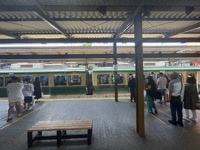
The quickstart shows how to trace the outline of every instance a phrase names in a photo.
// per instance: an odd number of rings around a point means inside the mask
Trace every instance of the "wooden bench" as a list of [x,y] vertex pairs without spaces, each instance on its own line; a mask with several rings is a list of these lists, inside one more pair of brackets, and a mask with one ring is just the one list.
[[[32,147],[33,143],[37,140],[56,139],[57,141],[57,146],[60,146],[61,142],[62,139],[77,138],[87,138],[88,145],[92,144],[91,143],[92,129],[92,120],[67,120],[65,121],[40,121],[27,130],[27,139],[28,147]],[[87,133],[83,134],[79,134],[69,135],[67,134],[67,130],[87,130]],[[41,133],[44,131],[56,131],[56,134],[54,135],[46,135],[46,136]],[[36,136],[34,138],[33,136],[33,132],[37,132]]]

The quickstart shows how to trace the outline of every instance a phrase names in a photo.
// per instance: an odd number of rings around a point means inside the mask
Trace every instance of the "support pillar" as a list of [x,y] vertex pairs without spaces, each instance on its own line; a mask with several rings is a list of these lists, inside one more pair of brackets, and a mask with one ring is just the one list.
[[134,24],[135,40],[135,55],[136,73],[136,96],[137,100],[136,107],[136,124],[137,132],[140,136],[144,137],[145,136],[144,121],[144,85],[143,68],[143,57],[142,36],[142,17],[141,10],[136,16],[134,20]]
[[[118,83],[117,79],[118,81],[117,76],[117,67],[118,69],[117,64],[117,49],[116,40],[114,40],[113,44],[113,48],[114,60],[114,72],[115,82],[114,86],[115,92],[115,101],[118,102]],[[115,39],[115,37],[113,38]]]

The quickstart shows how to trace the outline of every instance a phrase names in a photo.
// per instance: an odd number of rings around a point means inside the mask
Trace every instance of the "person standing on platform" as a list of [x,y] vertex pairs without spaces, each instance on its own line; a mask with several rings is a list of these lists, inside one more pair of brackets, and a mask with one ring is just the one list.
[[17,115],[19,118],[21,115],[21,108],[23,103],[24,97],[22,91],[23,87],[24,89],[24,84],[22,82],[18,82],[19,78],[15,76],[12,76],[11,79],[12,79],[12,83],[9,83],[6,88],[7,90],[9,103],[8,116],[7,122],[11,121],[12,119],[12,113],[14,106],[16,107]]
[[[188,122],[189,120],[190,119],[195,122],[196,122],[197,115],[196,114],[196,105],[198,102],[198,93],[196,85],[196,80],[194,76],[191,76],[189,75],[186,80],[187,84],[185,85],[184,96],[183,100],[184,104],[184,107],[186,116],[185,120],[186,119]],[[191,110],[192,114],[192,118],[189,118],[189,110]]]
[[135,93],[135,88],[136,84],[135,86],[136,82],[135,84],[135,79],[133,75],[131,74],[130,73],[128,84],[129,89],[130,93],[130,100],[132,103],[134,99],[134,102],[136,102]]
[[147,101],[148,112],[152,114],[153,114],[153,110],[154,108],[154,113],[157,114],[157,109],[154,102],[156,95],[157,91],[157,87],[155,82],[152,77],[153,76],[148,76],[147,79],[148,80],[146,84],[145,90],[146,90],[145,100]]
[[31,109],[31,103],[33,103],[33,96],[34,88],[32,83],[30,83],[30,78],[26,78],[25,80],[24,89],[23,87],[24,101],[24,109],[26,109],[26,104],[28,103],[28,108],[27,109]]
[[151,72],[150,77],[151,75],[153,79],[156,84],[157,84],[157,77],[154,72]]
[[[183,127],[183,123],[182,120],[183,116],[182,111],[182,103],[183,99],[184,89],[183,85],[179,77],[179,74],[177,72],[173,72],[170,77],[171,79],[171,81],[169,83],[169,98],[170,104],[171,116],[171,120],[167,120],[170,121],[168,122],[176,126],[177,124],[181,126],[182,127]],[[177,119],[177,114],[178,116],[178,122]]]
[[[160,72],[159,75],[160,76],[157,81],[158,91],[159,92],[161,93],[162,97],[164,97],[164,102],[166,102],[166,94],[167,80],[164,76],[162,72]],[[162,98],[160,101],[161,105],[162,103]]]
[[38,100],[38,99],[42,97],[42,93],[41,84],[39,80],[39,77],[37,77],[35,78],[34,87],[34,93],[35,97],[34,98]]

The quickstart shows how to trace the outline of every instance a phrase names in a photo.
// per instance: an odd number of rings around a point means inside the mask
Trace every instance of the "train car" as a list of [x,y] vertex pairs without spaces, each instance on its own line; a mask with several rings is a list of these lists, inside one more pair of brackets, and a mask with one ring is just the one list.
[[[93,70],[92,77],[93,81],[94,93],[114,93],[114,82],[115,84],[114,68],[112,67],[103,67],[101,68],[94,68]],[[183,83],[185,83],[188,75],[194,75],[197,80],[197,86],[199,90],[200,88],[200,67],[194,67],[190,66],[188,67],[145,67],[143,70],[145,76],[148,76],[151,72],[155,72],[153,73],[157,74],[160,72],[161,72],[165,73],[168,77],[172,72],[177,71],[181,75]],[[117,74],[118,92],[121,93],[128,92],[128,83],[129,75],[130,73],[135,74],[135,68],[130,68],[132,67],[128,68],[118,68],[117,70]]]
[[42,68],[44,69],[12,69],[0,70],[0,97],[7,97],[7,93],[6,88],[7,84],[9,83],[11,79],[10,77],[14,75],[19,77],[22,81],[26,78],[30,78],[32,82],[34,81],[35,77],[39,77],[42,87],[42,91],[44,95],[59,95],[80,94],[86,94],[86,84],[87,78],[86,80],[87,71],[83,68],[74,68],[54,69],[46,69]]

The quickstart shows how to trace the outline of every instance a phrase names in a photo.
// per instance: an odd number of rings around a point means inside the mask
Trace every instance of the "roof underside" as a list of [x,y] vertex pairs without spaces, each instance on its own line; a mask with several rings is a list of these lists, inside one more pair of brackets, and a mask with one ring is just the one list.
[[[172,42],[175,37],[177,42],[193,42],[197,43],[195,47],[189,48],[199,56],[199,47],[197,46],[200,41],[200,0],[190,0],[189,2],[185,0],[142,0],[122,0],[56,0],[0,0],[0,44],[23,43],[50,43],[53,41],[59,43],[73,43],[76,38],[76,42],[85,43],[90,43],[98,39],[98,42],[111,42],[114,35],[119,34],[120,39],[134,39],[134,17],[140,9],[142,12],[142,26],[143,38],[151,38],[155,42],[156,42],[155,38],[159,39],[158,42],[166,41],[170,38]],[[87,47],[83,48],[61,47],[63,48],[55,47],[50,49],[36,48],[27,49],[19,48],[1,48],[0,54],[6,56],[14,55],[17,59],[17,55],[23,55],[64,54],[107,54],[113,52],[112,47],[106,48],[94,48]],[[182,47],[174,48],[170,47],[166,48],[158,47],[151,48],[146,47],[144,50],[144,54],[169,53],[175,53],[182,50]],[[124,54],[134,53],[134,48],[126,47],[128,48],[119,48],[118,52],[119,54],[126,53]],[[128,25],[132,24],[123,31],[122,32],[122,27]]]

